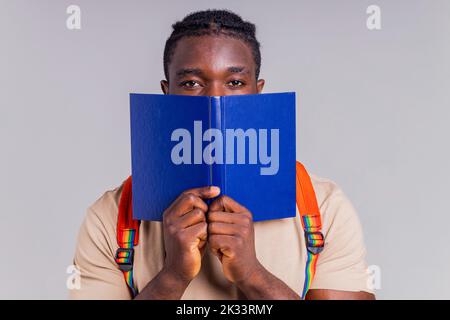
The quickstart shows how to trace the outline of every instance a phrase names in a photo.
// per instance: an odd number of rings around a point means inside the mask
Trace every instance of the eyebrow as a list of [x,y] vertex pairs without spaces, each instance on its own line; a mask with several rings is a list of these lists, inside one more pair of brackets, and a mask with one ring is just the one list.
[[[178,70],[177,69],[176,75],[177,77],[181,77],[189,75],[197,75],[199,76],[203,74],[202,70],[198,68],[182,68]],[[249,73],[249,69],[244,66],[232,66],[227,68],[228,73],[240,73],[245,74]]]
[[231,73],[249,73],[249,70],[244,66],[232,66],[228,68],[227,71]]
[[176,76],[183,77],[181,76],[192,75],[199,75],[203,74],[202,70],[198,68],[181,68],[183,69],[179,69],[176,73]]

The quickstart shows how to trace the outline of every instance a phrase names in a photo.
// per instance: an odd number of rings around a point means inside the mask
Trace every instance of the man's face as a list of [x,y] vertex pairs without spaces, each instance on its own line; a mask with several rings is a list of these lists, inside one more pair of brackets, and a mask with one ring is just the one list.
[[168,67],[169,81],[161,80],[161,88],[165,94],[216,96],[247,94],[254,94],[259,93],[263,90],[264,83],[263,79],[257,80],[255,76],[255,64],[251,49],[246,43],[241,40],[224,36],[202,36],[182,38],[177,44],[171,62]]

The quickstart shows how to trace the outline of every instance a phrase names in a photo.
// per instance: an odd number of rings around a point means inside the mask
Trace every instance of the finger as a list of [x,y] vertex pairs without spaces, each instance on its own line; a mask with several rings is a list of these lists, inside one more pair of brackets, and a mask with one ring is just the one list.
[[202,251],[202,255],[205,248],[207,241],[205,240],[200,240],[199,245],[198,244],[199,249],[204,249],[200,251]]
[[199,244],[203,241],[207,241],[207,223],[205,222],[201,222],[189,227],[184,230],[188,239],[197,239]]
[[207,204],[199,197],[191,193],[182,193],[174,202],[171,206],[167,211],[172,213],[173,217],[179,217],[191,211],[195,208],[197,208],[205,212],[208,210]]
[[237,202],[228,196],[222,195],[211,203],[209,207],[210,212],[211,211],[218,211],[235,212],[239,212],[248,211],[245,207],[241,205]]
[[207,215],[207,219],[209,223],[217,222],[233,224],[234,223],[238,223],[238,215],[234,213],[225,212],[221,211],[215,211],[213,212],[209,211]]
[[177,219],[175,223],[179,228],[184,229],[201,222],[206,222],[206,217],[205,212],[198,208],[194,208],[193,210],[183,215]]
[[229,257],[233,256],[232,250],[231,250],[233,242],[235,242],[236,238],[232,236],[228,235],[210,235],[208,241],[211,249],[214,254],[219,257],[221,253]]
[[220,194],[220,188],[216,186],[206,186],[208,187],[203,187],[190,189],[183,192],[183,194],[194,194],[194,195],[203,199],[208,199],[216,197]]
[[213,186],[204,187],[189,189],[180,194],[178,198],[174,201],[167,211],[170,212],[175,211],[175,216],[180,216],[190,211],[195,207],[200,209],[206,212],[208,209],[207,205],[202,199],[212,198],[218,196],[220,193],[220,188]]
[[208,206],[206,204],[202,199],[212,198],[218,196],[220,193],[220,188],[213,186],[206,187],[196,188],[189,189],[181,193],[172,203],[166,210],[166,212],[170,212],[175,211],[180,215],[192,210],[195,206],[202,210],[206,212],[208,210]]
[[220,222],[220,223],[237,224],[244,226],[249,226],[253,222],[251,213],[247,211],[239,214],[227,212],[217,211],[212,212],[210,211],[207,215],[207,219],[209,223]]
[[213,234],[220,235],[239,235],[241,232],[242,227],[240,225],[236,224],[225,223],[219,222],[208,223],[208,235],[215,235]]

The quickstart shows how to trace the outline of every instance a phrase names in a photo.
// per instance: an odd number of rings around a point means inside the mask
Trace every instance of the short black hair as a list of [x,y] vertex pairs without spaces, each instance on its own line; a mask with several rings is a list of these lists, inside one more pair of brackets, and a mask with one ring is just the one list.
[[239,15],[227,10],[205,10],[192,13],[188,15],[181,21],[176,22],[172,26],[173,30],[165,45],[163,62],[164,66],[164,73],[168,81],[168,67],[170,63],[177,43],[181,38],[208,35],[227,35],[244,41],[250,46],[256,67],[256,80],[259,76],[261,62],[260,45],[255,35],[256,31],[256,26],[252,23],[243,20]]

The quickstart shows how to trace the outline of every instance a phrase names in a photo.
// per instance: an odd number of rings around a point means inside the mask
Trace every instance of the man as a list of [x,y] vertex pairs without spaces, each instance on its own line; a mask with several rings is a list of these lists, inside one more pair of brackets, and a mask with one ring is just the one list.
[[[135,299],[298,299],[304,282],[306,251],[299,217],[253,223],[251,213],[241,204],[221,194],[217,187],[204,187],[184,191],[163,213],[163,222],[141,221],[139,245],[135,247],[134,280],[139,292]],[[173,25],[173,31],[166,43],[164,54],[164,69],[166,80],[161,81],[162,92],[169,94],[220,96],[225,95],[262,93],[265,80],[259,79],[260,61],[259,43],[255,37],[255,26],[231,12],[219,10],[195,12]],[[325,247],[318,260],[316,274],[306,298],[311,299],[370,299],[374,297],[367,285],[365,254],[361,227],[354,209],[342,192],[332,181],[311,176],[322,216]],[[120,187],[106,193],[89,208],[80,231],[74,262],[81,272],[81,289],[71,291],[71,298],[93,299],[133,299],[115,260],[118,202],[122,191]],[[205,200],[217,197],[208,207]]]

